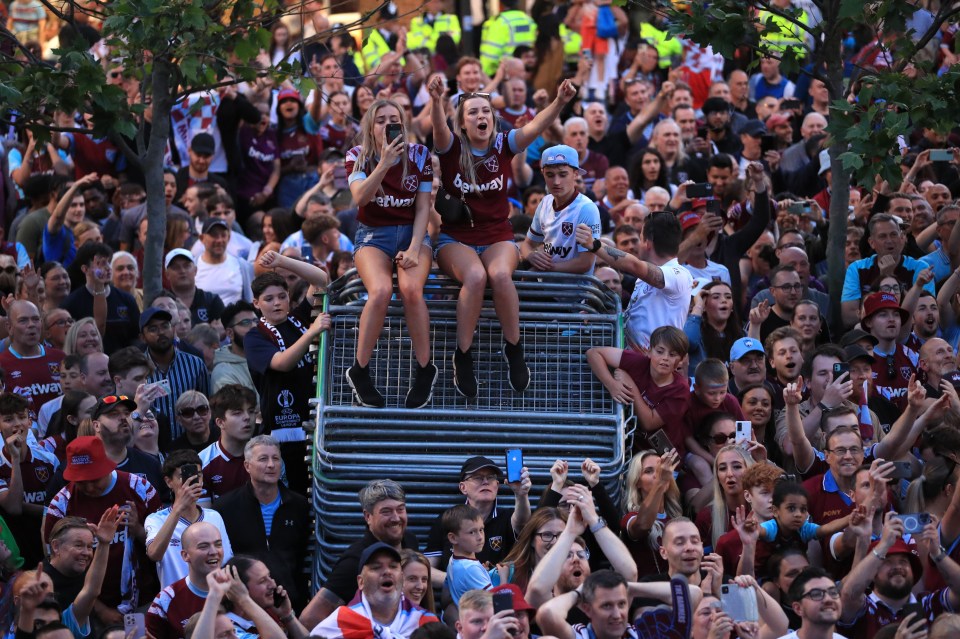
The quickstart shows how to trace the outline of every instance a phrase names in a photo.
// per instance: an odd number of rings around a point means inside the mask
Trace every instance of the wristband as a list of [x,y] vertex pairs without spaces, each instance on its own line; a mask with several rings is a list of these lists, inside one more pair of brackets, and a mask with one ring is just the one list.
[[946,558],[947,554],[946,550],[943,546],[939,546],[939,554],[936,556],[930,555],[930,559],[934,564],[938,564],[942,562]]
[[592,253],[597,253],[602,246],[603,245],[601,241],[600,240],[595,238],[593,241],[593,246],[588,250]]
[[588,529],[591,534],[594,534],[603,528],[607,526],[606,522],[601,516],[596,523],[590,525]]
[[874,556],[881,561],[884,561],[886,558],[886,552],[884,555],[880,555],[876,550],[877,549],[874,549],[871,551]]

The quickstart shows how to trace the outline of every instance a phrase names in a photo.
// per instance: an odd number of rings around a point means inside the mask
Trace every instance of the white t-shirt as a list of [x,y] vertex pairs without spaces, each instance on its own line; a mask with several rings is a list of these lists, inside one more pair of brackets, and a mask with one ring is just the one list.
[[674,258],[661,266],[665,284],[662,289],[655,288],[640,279],[637,282],[626,313],[627,336],[629,341],[645,349],[649,348],[650,336],[655,329],[664,326],[674,326],[682,330],[688,313],[693,280],[691,274]]
[[716,278],[730,286],[731,284],[730,274],[727,267],[718,263],[707,260],[705,268],[698,268],[688,264],[683,265],[686,270],[689,271],[695,282],[695,288],[699,289]]
[[241,299],[243,291],[243,278],[241,272],[242,267],[236,257],[227,254],[225,260],[219,264],[209,264],[201,258],[197,260],[196,287],[208,292],[217,294],[225,306],[236,302]]
[[598,239],[601,234],[600,218],[597,206],[582,194],[578,194],[571,203],[559,212],[554,209],[554,197],[550,194],[546,194],[538,206],[527,234],[527,238],[534,243],[542,243],[544,252],[550,255],[554,264],[574,259],[579,254],[588,250],[577,244],[576,237],[577,224],[586,224],[591,228],[594,238]]
[[46,432],[50,421],[56,412],[60,410],[64,395],[59,396],[50,400],[42,405],[37,415],[38,436],[41,440],[46,436]]
[[[180,517],[166,551],[157,566],[161,589],[187,576],[188,572],[188,567],[181,555],[181,535],[191,523]],[[221,515],[216,511],[201,507],[199,521],[204,521],[213,525],[220,531],[223,549],[223,563],[227,562],[233,556],[232,549]],[[171,507],[167,507],[148,515],[144,523],[147,548],[153,542],[163,524],[171,513]]]

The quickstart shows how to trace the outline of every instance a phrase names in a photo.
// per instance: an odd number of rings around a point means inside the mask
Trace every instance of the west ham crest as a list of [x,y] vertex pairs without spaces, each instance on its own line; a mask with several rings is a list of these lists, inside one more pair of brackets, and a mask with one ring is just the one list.
[[45,484],[49,481],[50,475],[48,467],[44,466],[35,466],[34,469],[36,478],[42,483]]
[[502,540],[503,540],[502,536],[495,536],[489,538],[489,545],[492,550],[497,551],[501,550],[502,546]]
[[415,175],[411,175],[406,177],[403,181],[403,185],[405,189],[409,191],[414,192],[418,189],[419,185],[419,178]]
[[572,236],[574,231],[574,227],[572,222],[561,222],[561,230],[564,236]]
[[910,367],[904,366],[900,368],[901,375],[905,380],[909,380],[914,370]]
[[198,308],[197,311],[197,316],[201,322],[208,322],[208,313],[206,308]]
[[499,173],[499,162],[497,156],[493,155],[483,162],[483,166],[492,173]]

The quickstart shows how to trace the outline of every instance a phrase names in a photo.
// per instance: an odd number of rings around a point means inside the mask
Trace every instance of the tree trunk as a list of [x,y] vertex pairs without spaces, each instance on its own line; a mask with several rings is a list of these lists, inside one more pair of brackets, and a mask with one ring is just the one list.
[[164,193],[163,160],[170,127],[170,115],[173,101],[172,92],[176,87],[171,88],[172,64],[168,59],[153,59],[152,79],[153,113],[150,134],[144,161],[144,172],[147,201],[148,228],[143,267],[144,300],[150,302],[162,290],[162,264],[166,231],[166,217],[167,213]]

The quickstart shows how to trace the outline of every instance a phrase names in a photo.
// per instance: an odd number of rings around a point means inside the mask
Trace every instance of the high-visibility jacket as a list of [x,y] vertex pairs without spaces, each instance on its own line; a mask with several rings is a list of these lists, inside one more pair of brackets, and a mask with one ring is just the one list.
[[496,72],[501,58],[507,55],[512,55],[515,48],[520,45],[533,46],[535,42],[537,27],[532,18],[522,11],[516,10],[510,10],[501,13],[494,18],[486,21],[482,30],[480,52],[481,65],[485,73],[489,76],[493,76]]
[[[792,47],[798,57],[802,58],[806,56],[807,51],[804,46],[805,40],[805,32],[790,20],[781,16],[765,11],[760,11],[758,17],[759,23],[765,26],[772,20],[771,27],[760,36],[760,48],[774,53],[782,53],[787,47]],[[804,10],[795,18],[805,24],[809,24],[809,17]]]
[[657,48],[659,56],[659,68],[670,68],[672,65],[672,57],[683,58],[683,46],[679,39],[671,36],[665,31],[660,30],[647,22],[643,22],[640,28],[640,38],[652,43]]
[[581,54],[582,44],[582,38],[580,33],[569,29],[563,24],[559,24],[560,35],[563,42],[564,55],[566,62],[576,64]]
[[424,16],[417,16],[412,19],[407,36],[407,47],[411,50],[426,48],[431,52],[435,52],[437,39],[444,34],[448,35],[459,45],[461,38],[461,27],[459,19],[456,15],[442,13],[434,16],[432,26]]
[[392,50],[379,30],[373,29],[368,35],[361,51],[364,63],[365,73],[371,73],[376,69],[384,55]]

